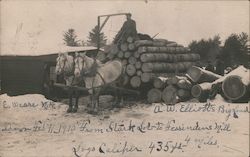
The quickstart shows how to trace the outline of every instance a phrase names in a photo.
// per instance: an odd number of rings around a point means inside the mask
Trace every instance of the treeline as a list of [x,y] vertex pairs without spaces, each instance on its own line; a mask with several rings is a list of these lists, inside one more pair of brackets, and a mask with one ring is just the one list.
[[197,53],[200,55],[201,59],[199,63],[199,66],[203,67],[209,65],[207,64],[211,64],[216,65],[216,62],[219,60],[222,66],[235,68],[239,65],[247,65],[249,60],[250,59],[248,54],[249,38],[248,34],[244,32],[243,32],[239,34],[238,34],[233,33],[226,39],[224,44],[222,46],[221,43],[221,39],[219,35],[214,36],[213,38],[197,40],[192,41],[188,46],[193,53]]

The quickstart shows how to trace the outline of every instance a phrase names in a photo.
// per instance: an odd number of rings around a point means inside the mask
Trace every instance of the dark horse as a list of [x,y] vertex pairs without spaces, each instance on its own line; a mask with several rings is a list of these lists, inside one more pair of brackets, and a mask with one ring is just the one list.
[[[63,53],[62,54],[60,53],[57,58],[56,70],[55,68],[55,70],[57,75],[63,75],[65,81],[67,86],[78,85],[80,82],[78,77],[77,79],[74,75],[74,71],[75,67],[74,62],[74,58],[71,56],[67,54]],[[78,108],[79,92],[71,89],[68,90],[69,102],[69,106],[67,110],[68,113],[73,112],[73,113],[77,112]],[[73,97],[75,97],[75,102],[73,105]]]

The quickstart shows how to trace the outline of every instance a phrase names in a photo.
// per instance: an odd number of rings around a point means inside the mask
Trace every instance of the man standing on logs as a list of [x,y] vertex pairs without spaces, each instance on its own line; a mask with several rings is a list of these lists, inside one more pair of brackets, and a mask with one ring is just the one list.
[[114,40],[114,44],[118,44],[122,43],[126,41],[128,37],[132,37],[136,39],[137,37],[136,23],[133,19],[132,21],[131,16],[132,16],[130,13],[126,14],[127,20],[128,21],[125,21],[121,29],[116,36]]

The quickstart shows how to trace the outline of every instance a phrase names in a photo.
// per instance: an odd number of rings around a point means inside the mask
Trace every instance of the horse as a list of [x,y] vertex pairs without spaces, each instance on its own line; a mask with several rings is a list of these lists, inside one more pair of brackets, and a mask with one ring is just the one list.
[[[81,53],[83,54],[76,53],[75,56],[75,69],[74,73],[76,77],[82,77],[85,83],[85,85],[91,95],[90,96],[92,107],[92,111],[90,112],[96,113],[98,112],[99,100],[100,93],[102,90],[110,85],[113,85],[121,82],[122,74],[124,73],[124,69],[122,64],[119,60],[112,61],[106,62],[108,63],[103,64],[98,60],[91,58],[86,55],[86,53]],[[116,100],[117,100],[119,92],[116,91]]]
[[[75,65],[74,62],[74,57],[69,55],[66,53],[59,53],[57,58],[57,62],[56,66],[55,71],[57,75],[63,75],[63,77],[65,81],[67,86],[76,85],[80,83],[79,78],[76,78],[74,74]],[[67,110],[68,113],[74,112],[73,113],[77,112],[78,108],[79,93],[78,92],[73,90],[69,90],[68,94],[69,100],[69,106]],[[73,104],[73,98],[75,95],[75,104]]]

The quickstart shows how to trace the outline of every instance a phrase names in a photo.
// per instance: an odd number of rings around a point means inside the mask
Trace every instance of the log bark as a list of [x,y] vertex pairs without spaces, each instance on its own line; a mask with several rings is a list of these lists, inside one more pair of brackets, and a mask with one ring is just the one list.
[[177,96],[179,97],[180,101],[185,101],[190,99],[191,97],[191,95],[190,90],[180,89],[177,91]]
[[249,88],[250,86],[250,77],[249,79],[250,70],[242,66],[239,66],[239,67],[235,69],[228,74],[226,76],[222,84],[222,90],[224,94],[225,97],[233,102],[246,102],[249,100],[250,96]]
[[162,98],[165,103],[169,105],[172,105],[177,103],[178,101],[179,103],[179,97],[177,95],[177,90],[174,86],[170,85],[169,85],[163,90],[162,94]]
[[137,88],[140,87],[141,83],[141,80],[139,76],[133,76],[130,80],[130,84],[133,88]]
[[134,65],[130,64],[128,64],[126,68],[126,71],[129,76],[131,76],[135,75],[136,71],[136,69]]
[[142,66],[142,71],[145,72],[184,72],[195,63],[191,62],[186,62],[170,63],[159,63],[155,62],[157,63],[143,63]]
[[212,83],[205,82],[205,83],[198,84],[193,86],[191,90],[191,93],[193,97],[198,98],[198,99],[200,102],[204,102],[209,98],[209,94],[211,90],[212,84]]
[[161,102],[162,92],[158,89],[154,88],[150,90],[149,90],[147,94],[147,99],[148,103],[156,103]]
[[192,87],[192,83],[186,78],[184,79],[182,79],[177,82],[177,86],[181,89],[185,89],[190,90]]
[[120,49],[124,52],[126,52],[128,49],[128,44],[127,43],[123,43],[120,45]]
[[156,88],[160,89],[165,88],[165,87],[167,83],[167,80],[170,78],[164,77],[155,77],[153,82],[153,86]]
[[187,77],[190,78],[192,82],[196,83],[211,82],[212,82],[222,77],[222,76],[209,71],[203,69],[195,66],[190,67],[187,71]]
[[135,57],[131,56],[130,56],[128,60],[129,64],[135,64],[137,60]]
[[145,53],[147,54],[143,54],[140,56],[140,60],[143,62],[175,62],[192,61],[198,61],[200,58],[201,57],[197,54],[173,54],[157,53]]

